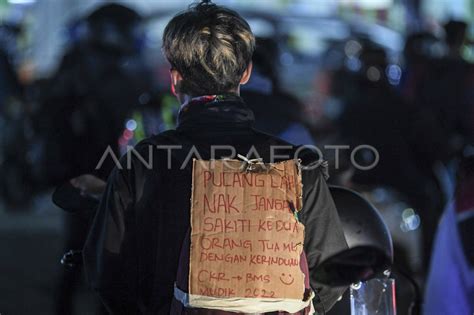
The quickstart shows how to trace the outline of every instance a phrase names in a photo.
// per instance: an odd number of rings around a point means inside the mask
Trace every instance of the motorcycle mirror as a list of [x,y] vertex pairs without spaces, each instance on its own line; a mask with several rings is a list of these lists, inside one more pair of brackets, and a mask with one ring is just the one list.
[[82,216],[91,217],[95,211],[99,203],[99,200],[91,196],[92,195],[83,194],[81,190],[73,186],[70,182],[67,182],[57,187],[53,193],[52,198],[53,203],[65,211],[71,213],[78,214]]

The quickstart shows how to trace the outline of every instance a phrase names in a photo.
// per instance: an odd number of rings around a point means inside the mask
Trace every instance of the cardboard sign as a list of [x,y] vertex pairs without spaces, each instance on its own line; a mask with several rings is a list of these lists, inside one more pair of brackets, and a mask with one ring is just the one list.
[[189,289],[190,295],[223,299],[242,299],[279,300],[292,299],[302,301],[304,293],[304,275],[300,267],[300,257],[303,249],[304,237],[304,227],[298,220],[294,212],[300,210],[302,192],[301,177],[297,163],[292,160],[271,164],[265,164],[267,171],[249,172],[241,171],[242,161],[234,160],[204,161],[195,159],[193,166],[193,182],[191,206],[191,239]]

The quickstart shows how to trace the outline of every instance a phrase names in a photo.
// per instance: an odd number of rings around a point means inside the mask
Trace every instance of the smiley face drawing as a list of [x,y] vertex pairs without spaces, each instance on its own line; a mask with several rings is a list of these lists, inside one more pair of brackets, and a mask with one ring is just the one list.
[[293,284],[295,279],[293,277],[291,274],[286,275],[285,272],[284,274],[283,272],[279,278],[282,283],[289,286]]

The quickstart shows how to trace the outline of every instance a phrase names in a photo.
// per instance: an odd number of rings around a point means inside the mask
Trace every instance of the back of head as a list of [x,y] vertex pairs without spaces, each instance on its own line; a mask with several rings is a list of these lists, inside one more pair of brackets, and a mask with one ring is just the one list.
[[208,1],[203,2],[193,5],[187,10],[175,16],[166,26],[163,36],[163,49],[165,56],[173,68],[181,74],[183,80],[179,88],[182,93],[194,96],[210,94],[222,94],[237,87],[244,72],[250,64],[255,45],[255,38],[247,22],[235,11],[213,4]]
[[98,8],[88,15],[85,19],[88,28],[87,39],[90,43],[97,47],[110,51],[126,53],[131,53],[136,52],[136,45],[140,35],[138,29],[142,18],[137,12],[130,8],[120,4],[108,3]]
[[457,48],[463,45],[463,41],[464,43],[467,27],[467,23],[466,23],[462,21],[451,20],[449,21],[444,26],[445,32],[446,34],[445,39],[447,44],[451,47]]

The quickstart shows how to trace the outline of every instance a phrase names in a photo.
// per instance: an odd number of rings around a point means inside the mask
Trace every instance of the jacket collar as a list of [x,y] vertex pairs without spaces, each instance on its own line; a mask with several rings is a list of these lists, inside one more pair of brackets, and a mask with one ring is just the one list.
[[178,116],[177,130],[183,131],[204,129],[209,130],[215,130],[249,128],[254,124],[254,114],[247,106],[240,97],[234,94],[227,94],[225,95],[207,95],[194,98],[181,106]]

